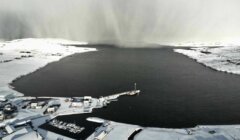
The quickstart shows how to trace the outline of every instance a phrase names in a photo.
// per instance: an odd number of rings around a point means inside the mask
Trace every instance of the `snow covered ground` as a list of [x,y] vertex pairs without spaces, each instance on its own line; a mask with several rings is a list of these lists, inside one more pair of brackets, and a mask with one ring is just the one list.
[[[16,40],[8,42],[0,42],[0,96],[10,92],[19,95],[23,95],[15,91],[8,85],[14,80],[19,77],[33,72],[49,63],[60,60],[62,58],[75,53],[82,53],[97,50],[94,48],[89,48],[75,47],[70,45],[83,44],[87,44],[83,42],[78,42],[56,39],[24,39],[20,40]],[[223,140],[240,139],[240,125],[220,126],[199,126],[187,129],[176,129],[154,128],[146,128],[136,125],[124,124],[105,120],[106,122],[89,137],[88,140],[99,138],[114,140],[132,139],[139,140],[153,140],[157,139],[168,140],[186,140],[193,139],[200,140],[211,139],[215,140],[219,139]],[[240,74],[240,47],[234,46],[230,47],[226,47],[206,48],[208,47],[185,49],[174,49],[174,51],[185,55],[196,60],[196,61],[214,69],[231,73]],[[64,98],[59,98],[62,106],[57,113],[62,115],[67,114],[75,114],[83,113],[83,110],[68,109],[69,104],[65,102]],[[34,117],[39,115],[22,110],[19,113],[20,118],[24,119],[24,117]],[[44,137],[58,137],[59,135],[46,131],[47,135]],[[32,122],[43,122],[36,119]],[[98,108],[97,104],[93,103],[94,107]],[[13,132],[10,136],[16,136]],[[28,134],[27,130],[24,134]],[[38,124],[33,126],[39,126]],[[28,131],[32,133],[34,131]],[[46,120],[45,118],[41,120]],[[9,121],[14,121],[14,119]],[[26,139],[25,137],[21,139]]]
[[240,74],[240,47],[238,46],[227,46],[225,47],[207,47],[184,49],[174,49],[175,52],[180,53],[187,56],[208,67],[210,67],[218,71],[219,71],[236,74]]
[[15,40],[8,42],[1,42],[0,45],[0,93],[6,93],[10,92],[20,96],[22,94],[13,90],[9,85],[13,80],[27,74],[31,73],[44,66],[51,62],[57,61],[66,56],[71,55],[75,53],[82,53],[92,51],[96,51],[96,48],[91,48],[75,47],[70,45],[75,44],[81,45],[88,44],[85,42],[79,42],[57,39],[24,39],[20,40]]
[[[158,139],[165,140],[239,140],[240,136],[240,126],[238,125],[234,125],[212,126],[197,126],[193,128],[179,129],[154,128],[148,127],[143,127],[135,125],[132,125],[110,121],[106,121],[95,133],[90,136],[87,140],[91,140],[97,137],[102,137],[104,134],[104,139],[109,140],[128,140],[126,139],[133,140],[160,140]],[[142,131],[137,131],[140,130]]]

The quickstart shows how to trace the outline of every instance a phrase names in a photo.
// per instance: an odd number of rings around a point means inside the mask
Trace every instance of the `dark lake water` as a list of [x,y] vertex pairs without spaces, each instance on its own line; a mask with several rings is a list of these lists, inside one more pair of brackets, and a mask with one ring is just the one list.
[[[54,62],[43,68],[18,80],[13,84],[17,90],[32,96],[83,96],[87,95],[97,97],[133,89],[133,84],[135,81],[142,92],[139,96],[129,97],[122,97],[116,102],[109,104],[107,108],[99,109],[88,115],[126,123],[136,124],[144,126],[163,127],[171,127],[175,128],[184,127],[192,127],[198,124],[240,124],[240,76],[223,73],[207,68],[180,54],[174,53],[171,48],[151,49],[131,49],[109,48],[100,48],[99,51],[73,55],[65,58],[58,62]],[[61,119],[78,121],[79,115],[60,117]]]

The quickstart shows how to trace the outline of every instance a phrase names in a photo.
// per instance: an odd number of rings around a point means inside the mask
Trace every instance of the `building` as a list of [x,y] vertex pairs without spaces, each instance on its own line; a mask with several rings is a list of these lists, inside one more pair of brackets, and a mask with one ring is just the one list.
[[84,100],[83,103],[85,107],[91,106],[90,105],[92,101],[92,97],[90,96],[84,96]]
[[76,97],[72,98],[71,108],[72,107],[82,107],[83,106],[84,98],[80,97]]
[[0,121],[3,121],[5,117],[4,113],[2,112],[4,111],[0,111]]
[[43,108],[46,104],[46,102],[42,101],[40,102],[33,102],[30,104],[30,108],[33,109],[39,109]]
[[10,125],[7,125],[5,128],[5,129],[9,135],[10,134],[13,133],[15,130],[15,128]]
[[52,113],[56,112],[56,108],[54,107],[51,107],[47,108],[47,110],[48,113]]
[[82,107],[83,105],[83,103],[81,102],[72,102],[71,105],[71,107]]

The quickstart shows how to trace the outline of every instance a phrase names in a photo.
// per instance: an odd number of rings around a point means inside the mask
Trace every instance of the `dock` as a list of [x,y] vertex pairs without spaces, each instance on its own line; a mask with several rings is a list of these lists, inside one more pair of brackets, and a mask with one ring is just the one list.
[[107,101],[117,100],[120,96],[125,96],[125,95],[129,96],[138,95],[140,94],[140,90],[137,90],[137,85],[138,84],[134,83],[134,90],[124,92],[115,94],[108,96],[102,97]]
[[109,101],[110,100],[116,100],[121,96],[126,96],[124,95],[130,96],[139,95],[140,94],[140,90],[131,90],[133,91],[128,91],[120,93],[115,94],[108,96],[103,97],[104,99]]

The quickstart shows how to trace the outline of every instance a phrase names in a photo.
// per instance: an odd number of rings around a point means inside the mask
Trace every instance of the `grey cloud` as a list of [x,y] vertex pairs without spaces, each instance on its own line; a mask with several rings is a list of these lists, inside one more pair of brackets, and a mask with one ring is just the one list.
[[172,43],[193,41],[208,42],[217,42],[222,41],[235,40],[240,37],[240,30],[238,26],[240,25],[240,1],[238,0],[0,0],[0,38],[9,39],[31,37],[38,37],[43,38],[47,37],[56,38],[63,38],[75,40],[95,42],[108,42],[115,43],[134,42],[157,43]]

